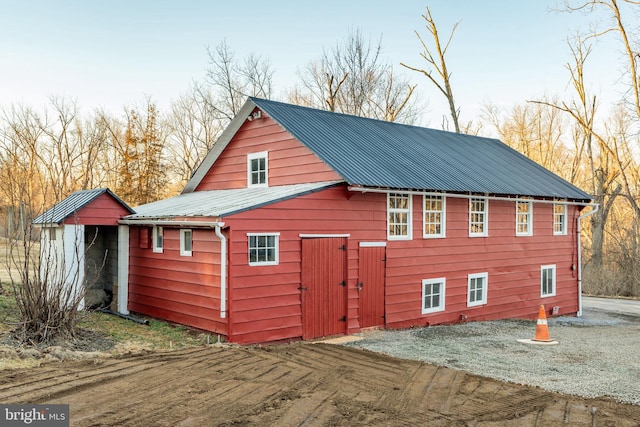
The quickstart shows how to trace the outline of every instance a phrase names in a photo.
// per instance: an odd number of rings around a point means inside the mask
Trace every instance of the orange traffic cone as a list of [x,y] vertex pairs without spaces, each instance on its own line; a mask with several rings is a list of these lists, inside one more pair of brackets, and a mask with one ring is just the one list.
[[537,321],[536,328],[535,338],[533,338],[533,341],[548,342],[554,341],[550,337],[548,327],[547,320],[545,312],[544,305],[540,305],[539,309],[539,313]]

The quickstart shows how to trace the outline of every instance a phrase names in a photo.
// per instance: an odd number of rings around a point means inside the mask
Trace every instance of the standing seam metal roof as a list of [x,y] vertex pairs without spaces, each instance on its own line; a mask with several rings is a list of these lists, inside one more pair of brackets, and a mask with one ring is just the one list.
[[565,198],[576,200],[592,200],[590,195],[496,139],[460,134],[336,113],[256,98],[250,98],[248,102],[252,102],[317,155],[350,184],[371,187],[417,190]]
[[100,188],[98,189],[84,190],[78,191],[73,193],[63,200],[55,205],[33,220],[33,224],[60,224],[67,218],[80,210],[90,203],[102,194],[107,193],[120,203],[126,209],[131,213],[135,211],[131,208],[108,188]]

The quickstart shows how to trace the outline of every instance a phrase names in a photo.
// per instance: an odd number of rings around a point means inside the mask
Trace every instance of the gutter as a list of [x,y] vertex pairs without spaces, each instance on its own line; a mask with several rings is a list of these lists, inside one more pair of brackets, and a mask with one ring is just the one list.
[[578,271],[578,309],[577,316],[582,318],[582,272],[581,249],[581,220],[596,213],[599,209],[599,204],[589,204],[594,207],[591,211],[585,214],[581,215],[577,218],[577,227],[576,234],[577,232]]
[[575,202],[564,200],[526,199],[521,197],[491,196],[480,194],[468,194],[426,191],[394,189],[370,188],[354,186],[349,186],[348,191],[357,191],[363,193],[398,193],[415,195],[438,196],[442,196],[452,198],[461,198],[465,199],[478,198],[485,198],[489,200],[508,201],[530,201],[534,203],[547,204],[572,205],[587,206],[598,207],[597,203]]
[[216,236],[221,240],[220,289],[220,318],[226,318],[227,312],[226,300],[227,290],[227,240],[221,230],[225,226],[225,222],[213,221],[179,221],[151,219],[129,220],[123,219],[118,221],[121,225],[131,225],[146,226],[144,225],[161,226],[188,227],[214,228]]

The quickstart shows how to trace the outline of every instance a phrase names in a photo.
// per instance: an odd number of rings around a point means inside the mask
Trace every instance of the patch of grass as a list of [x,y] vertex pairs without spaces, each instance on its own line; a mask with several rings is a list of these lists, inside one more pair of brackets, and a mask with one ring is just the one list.
[[18,310],[13,293],[10,289],[10,285],[4,284],[4,292],[0,292],[0,333],[10,330],[12,325],[16,323],[18,320],[19,315]]
[[194,330],[181,325],[177,325],[167,322],[153,319],[149,319],[149,325],[144,325],[113,315],[100,312],[85,312],[78,326],[110,337],[116,342],[116,352],[140,350],[153,350],[186,348],[206,344],[206,336],[204,332]]

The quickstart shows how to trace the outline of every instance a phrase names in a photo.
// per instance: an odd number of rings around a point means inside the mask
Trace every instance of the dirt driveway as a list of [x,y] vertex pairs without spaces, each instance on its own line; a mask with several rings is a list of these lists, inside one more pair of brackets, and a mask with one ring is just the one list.
[[78,426],[303,426],[400,426],[404,425],[453,426],[533,426],[578,425],[639,426],[640,406],[620,404],[607,400],[590,400],[546,392],[541,389],[504,383],[459,371],[428,365],[421,362],[398,359],[363,350],[328,344],[299,343],[262,347],[215,346],[123,358],[50,363],[37,368],[14,371],[0,371],[0,403],[62,403],[71,405],[71,425]]

